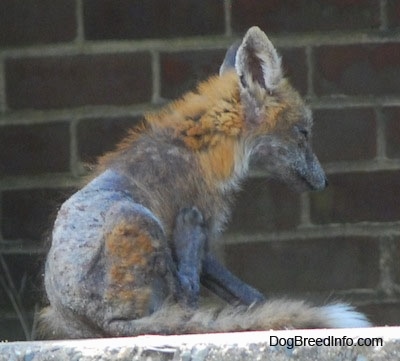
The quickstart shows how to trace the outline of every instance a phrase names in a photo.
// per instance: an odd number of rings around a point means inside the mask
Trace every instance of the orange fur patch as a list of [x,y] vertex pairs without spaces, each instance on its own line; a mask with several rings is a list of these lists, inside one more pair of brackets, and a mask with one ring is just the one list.
[[147,233],[134,224],[119,223],[106,237],[106,250],[109,262],[108,269],[108,288],[105,296],[108,301],[116,302],[121,305],[127,305],[138,317],[142,317],[148,313],[149,304],[152,292],[151,287],[145,284],[142,276],[135,277],[140,274],[142,270],[146,271],[149,266],[150,259],[157,246],[157,241],[152,239]]
[[269,127],[267,131],[273,130],[275,128],[286,128],[299,121],[305,108],[304,102],[297,91],[291,86],[287,79],[283,79],[279,89],[280,95],[266,106],[266,121]]
[[125,267],[121,267],[119,264],[115,264],[111,266],[110,271],[110,278],[116,282],[121,283],[132,283],[135,281],[135,277],[133,273],[127,272],[127,270]]
[[266,133],[272,130],[277,127],[278,120],[280,120],[280,116],[287,106],[288,105],[283,103],[280,103],[276,104],[272,104],[266,108],[266,120],[264,124],[264,127],[260,127],[259,132],[262,133]]
[[118,299],[124,302],[128,301],[129,302],[133,302],[135,306],[135,311],[138,310],[141,314],[144,309],[146,309],[151,295],[151,289],[148,287],[142,287],[134,290],[130,289],[124,290],[120,290],[118,293]]
[[162,111],[156,114],[148,114],[146,118],[154,132],[161,131],[167,131],[174,137],[182,140],[187,147],[193,150],[197,150],[204,149],[217,143],[221,136],[235,136],[241,133],[244,127],[241,107],[239,99],[239,92],[237,76],[233,71],[221,77],[212,77],[207,81],[200,84],[196,92],[189,92],[181,99],[173,103]]
[[203,170],[206,180],[212,184],[215,179],[223,181],[231,177],[235,164],[235,140],[229,137],[225,137],[222,142],[222,140],[215,146],[206,150],[199,152],[199,156],[200,164]]
[[112,263],[109,272],[110,282],[115,285],[120,284],[131,284],[135,282],[134,269],[140,267],[147,267],[150,256],[155,250],[151,237],[144,231],[142,231],[135,225],[127,225],[122,223],[116,226],[106,238],[106,250]]

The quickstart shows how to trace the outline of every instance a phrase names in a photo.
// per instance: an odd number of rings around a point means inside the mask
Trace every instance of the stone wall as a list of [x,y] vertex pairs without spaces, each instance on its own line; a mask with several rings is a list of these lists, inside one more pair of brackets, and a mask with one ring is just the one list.
[[227,47],[251,25],[259,25],[271,38],[282,54],[286,73],[309,102],[315,114],[314,146],[329,176],[330,187],[324,192],[300,195],[273,181],[266,181],[266,175],[255,170],[240,196],[220,254],[235,273],[269,295],[288,295],[320,300],[343,298],[358,304],[377,325],[400,324],[400,242],[400,204],[399,200],[400,160],[400,5],[397,0],[265,0],[148,0],[144,1],[70,0],[1,0],[0,5],[0,339],[21,340],[31,337],[33,312],[42,302],[42,263],[47,235],[58,206],[79,184],[86,171],[84,165],[111,148],[145,111],[154,109],[167,100],[175,98],[217,70]]
[[352,360],[361,361],[377,361],[398,360],[400,356],[400,327],[386,327],[382,328],[317,330],[301,330],[230,333],[195,335],[161,336],[148,335],[136,337],[84,340],[0,343],[0,361],[48,361],[52,360],[63,361],[75,360],[84,361],[170,361],[217,361],[221,360],[232,361],[291,361],[295,360],[344,361]]

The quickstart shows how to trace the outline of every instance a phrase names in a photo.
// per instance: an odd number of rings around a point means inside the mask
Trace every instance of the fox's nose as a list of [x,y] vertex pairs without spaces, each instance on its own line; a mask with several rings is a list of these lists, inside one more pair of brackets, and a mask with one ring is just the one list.
[[328,179],[325,177],[325,188],[328,187],[329,183]]

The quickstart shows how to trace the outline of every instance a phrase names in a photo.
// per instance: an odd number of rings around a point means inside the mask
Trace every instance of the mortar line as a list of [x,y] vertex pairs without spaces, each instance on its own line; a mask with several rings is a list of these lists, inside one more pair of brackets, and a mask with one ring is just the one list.
[[308,227],[312,225],[310,211],[310,198],[308,193],[302,193],[300,197],[300,208],[301,212],[300,215],[300,223],[299,227]]
[[[101,54],[132,53],[153,50],[161,51],[178,52],[188,50],[206,50],[227,48],[231,44],[232,39],[226,36],[214,37],[216,36],[206,36],[204,37],[171,38],[167,42],[163,39],[131,40],[95,41],[85,41],[84,47],[69,43],[34,46],[29,46],[21,48],[14,48],[4,49],[3,54],[8,57],[16,58],[29,57],[56,56],[60,56],[82,54],[94,55]],[[274,35],[270,37],[275,46],[283,48],[302,48],[306,46],[365,44],[380,44],[390,42],[396,42],[400,41],[400,33],[385,33],[377,32],[372,34],[364,32],[354,32],[352,33],[339,33],[335,34],[327,33],[292,35]]]
[[9,191],[29,189],[51,188],[62,188],[75,187],[80,184],[79,177],[74,177],[71,172],[66,173],[58,173],[46,174],[35,176],[14,176],[2,177],[0,180],[0,189],[3,191]]
[[307,74],[307,96],[311,99],[315,97],[315,93],[313,80],[314,76],[314,63],[312,46],[306,46],[305,49],[306,60]]
[[154,105],[149,103],[144,103],[130,106],[87,106],[71,108],[70,109],[66,108],[58,110],[17,110],[0,118],[0,126],[9,125],[28,125],[33,123],[37,124],[70,120],[72,115],[81,118],[89,118],[110,117],[112,118],[124,116],[135,116],[143,114],[143,112],[154,110]]
[[330,96],[323,96],[318,98],[312,99],[310,106],[315,109],[334,109],[346,107],[365,107],[388,106],[400,106],[400,97],[398,96],[387,95],[383,96],[374,96],[370,95],[362,96],[342,96],[334,94]]
[[152,70],[152,90],[153,88],[152,97],[152,103],[155,104],[160,103],[161,99],[161,74],[160,53],[157,51],[153,50],[152,52],[151,50]]
[[[3,219],[3,205],[2,207],[3,199],[3,194],[0,188],[0,220]],[[4,238],[3,237],[3,230],[1,226],[0,228],[0,240],[1,242]],[[1,222],[0,224],[1,225]]]
[[225,31],[225,35],[229,37],[232,36],[232,1],[230,0],[225,0],[224,3],[224,11]]
[[355,237],[375,239],[383,237],[400,237],[400,221],[394,221],[392,222],[370,222],[348,223],[333,223],[321,225],[313,225],[309,227],[297,228],[292,230],[272,231],[264,231],[256,233],[225,233],[222,238],[223,242],[227,245],[265,242],[286,241],[308,241],[314,239],[329,239],[343,237]]
[[377,107],[374,111],[375,111],[376,123],[376,145],[377,149],[376,158],[378,160],[385,160],[387,159],[386,152],[386,141],[385,130],[386,124],[382,109],[381,107]]
[[388,11],[387,0],[380,0],[379,4],[380,10],[379,8],[380,14],[380,23],[379,30],[384,31],[388,29]]
[[83,44],[85,39],[84,32],[83,10],[83,4],[82,0],[76,0],[75,5],[76,3],[76,15],[75,13],[76,19],[76,43],[81,45]]
[[83,170],[80,163],[80,158],[78,152],[77,128],[79,122],[77,119],[73,119],[70,123],[70,133],[69,131],[70,137],[70,170],[73,176],[78,177],[83,174]]
[[6,113],[7,109],[6,94],[6,89],[5,72],[5,68],[4,61],[5,63],[4,57],[1,56],[0,59],[0,113]]

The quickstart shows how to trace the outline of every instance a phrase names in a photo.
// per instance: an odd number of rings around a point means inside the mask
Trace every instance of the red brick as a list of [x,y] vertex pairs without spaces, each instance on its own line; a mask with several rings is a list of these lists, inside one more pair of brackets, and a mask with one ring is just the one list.
[[224,21],[223,2],[212,0],[195,1],[179,0],[149,0],[141,1],[121,0],[117,1],[103,0],[84,0],[85,37],[90,40],[113,39],[129,39],[164,38],[220,34],[224,33]]
[[26,190],[7,191],[3,192],[2,201],[2,214],[1,225],[3,237],[8,240],[15,240],[22,239],[42,242],[45,238],[47,232],[51,230],[53,221],[58,207],[67,197],[71,190],[43,189],[30,189]]
[[330,186],[324,192],[311,193],[311,215],[312,221],[319,224],[368,221],[383,222],[400,220],[400,203],[395,195],[398,194],[400,174],[400,171],[389,171],[385,172],[355,173],[329,175]]
[[400,302],[387,303],[381,302],[380,303],[368,305],[369,306],[360,306],[359,310],[365,313],[373,324],[376,326],[398,326],[400,323]]
[[318,110],[314,111],[314,117],[313,140],[314,150],[322,162],[344,161],[372,159],[376,156],[376,122],[373,110],[364,108],[351,108],[347,109],[336,109]]
[[308,71],[306,61],[306,57],[304,49],[277,49],[282,57],[283,67],[284,73],[289,79],[294,87],[303,95],[307,95],[307,77]]
[[291,229],[298,225],[300,210],[300,202],[298,193],[289,191],[287,186],[276,181],[258,178],[256,179],[250,179],[243,185],[243,189],[235,204],[233,215],[228,232],[233,232],[237,231],[244,232],[253,232],[269,230],[276,230]]
[[[34,257],[30,254],[20,255],[2,255],[7,266],[16,289],[23,304],[23,314],[31,326],[33,320],[33,315],[34,305],[44,298],[42,293],[43,285],[42,275],[43,271],[43,257],[39,256]],[[26,340],[22,328],[9,297],[3,287],[0,287],[0,307],[2,314],[0,317],[0,339],[9,341],[18,340]],[[1,274],[3,277],[3,270]]]
[[72,41],[76,36],[76,15],[75,2],[68,0],[0,0],[0,46],[12,46]]
[[[29,254],[21,255],[10,255],[4,254],[3,258],[10,272],[11,277],[16,289],[23,304],[23,314],[29,325],[33,324],[33,317],[34,305],[44,298],[42,293],[43,285],[42,275],[43,271],[43,261],[42,257]],[[7,293],[3,287],[0,287],[0,308],[2,312],[0,319],[0,340],[15,341],[25,341],[26,339],[19,320],[12,303]],[[3,276],[3,271],[1,275]]]
[[234,0],[232,3],[232,17],[233,29],[238,32],[243,32],[249,27],[253,25],[257,25],[263,28],[267,32],[292,32],[315,31],[369,29],[379,27],[379,0],[330,0],[326,1],[312,0],[271,0],[267,1],[249,0]]
[[[26,337],[21,326],[20,320],[16,314],[12,316],[5,315],[7,316],[0,317],[0,339],[5,340],[10,342],[15,341],[26,341]],[[7,295],[5,293],[4,296],[0,293],[0,297],[4,297],[4,299],[7,299]],[[33,318],[29,316],[29,322],[33,323]]]
[[69,125],[63,122],[50,124],[32,125],[2,126],[0,134],[0,175],[21,175],[36,174],[54,172],[67,172],[69,169],[69,156],[70,146]]
[[391,108],[384,109],[384,113],[386,120],[385,119],[386,125],[385,131],[386,135],[386,153],[388,157],[393,158],[400,158],[400,107],[393,107]]
[[398,29],[400,26],[400,2],[397,0],[388,0],[387,2],[387,6],[388,10],[387,12],[389,27],[391,29]]
[[173,53],[161,53],[161,82],[162,86],[161,93],[163,97],[173,99],[180,96],[184,93],[195,88],[197,84],[212,75],[218,74],[220,66],[225,56],[225,50],[211,50],[207,51],[192,51]]
[[400,79],[398,76],[398,69],[400,65],[400,43],[389,43],[380,45],[363,45],[331,46],[324,46],[320,47],[315,50],[314,87],[318,95],[342,94],[349,95],[373,95],[398,94],[400,90]]
[[262,243],[230,245],[226,247],[226,260],[228,268],[234,272],[237,276],[261,290],[268,295],[275,292],[291,294],[308,291],[328,291],[376,287],[379,280],[378,244],[375,240],[364,238],[337,238],[333,239],[321,239],[300,241],[268,242]]
[[[41,256],[32,257],[32,255],[25,254],[27,255],[3,255],[6,264],[17,290],[21,290],[21,299],[26,306],[31,305],[33,306],[41,297],[41,290],[40,289],[42,265],[38,261]],[[3,286],[0,289],[0,309],[3,311],[12,311],[13,309],[8,296],[4,293]],[[26,282],[24,287],[21,282]],[[25,281],[22,280],[26,277]],[[2,275],[4,274],[2,270]]]
[[7,102],[10,108],[15,109],[29,108],[42,109],[89,105],[126,105],[150,101],[152,92],[151,65],[149,53],[136,53],[134,54],[100,55],[85,55],[61,57],[44,57],[21,59],[6,59],[6,78]]
[[141,117],[127,117],[125,118],[107,118],[85,119],[80,121],[77,128],[78,152],[82,160],[91,162],[95,161],[97,157],[105,153],[105,152],[113,150],[117,144],[126,134],[128,129],[134,126]]

